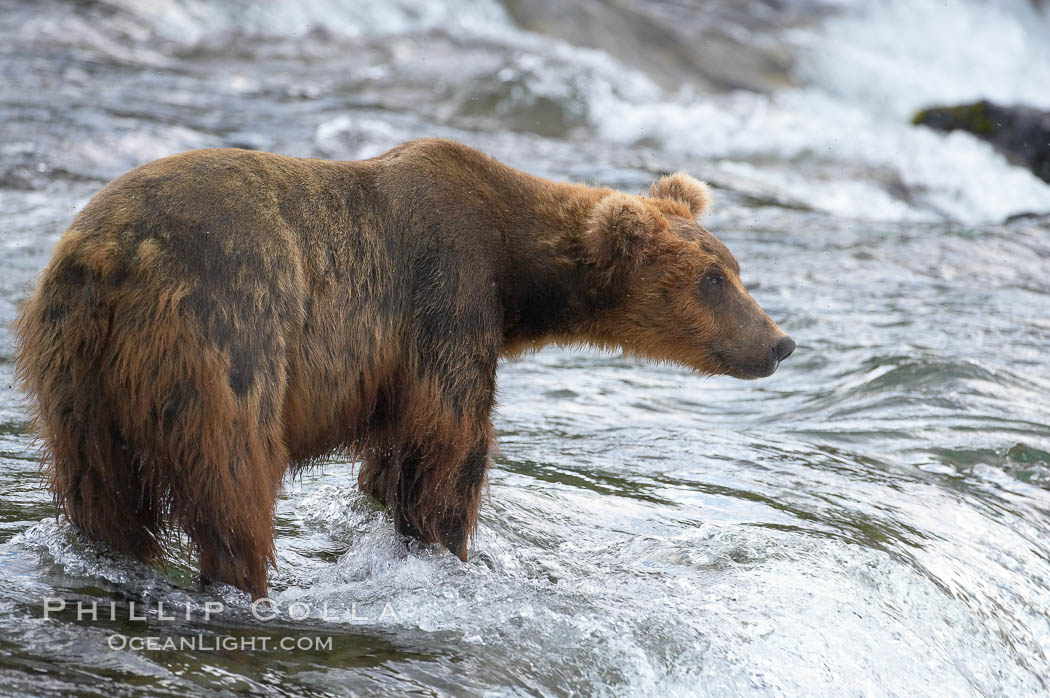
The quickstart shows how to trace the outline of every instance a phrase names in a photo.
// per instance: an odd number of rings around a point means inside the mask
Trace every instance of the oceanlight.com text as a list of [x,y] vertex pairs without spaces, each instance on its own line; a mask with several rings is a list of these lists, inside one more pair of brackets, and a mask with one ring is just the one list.
[[139,652],[144,651],[235,651],[256,652],[279,651],[294,652],[317,651],[331,651],[333,646],[332,637],[308,636],[287,636],[277,638],[263,635],[255,636],[208,635],[201,634],[178,636],[129,636],[121,634],[113,634],[108,639],[109,648],[116,651],[130,650]]

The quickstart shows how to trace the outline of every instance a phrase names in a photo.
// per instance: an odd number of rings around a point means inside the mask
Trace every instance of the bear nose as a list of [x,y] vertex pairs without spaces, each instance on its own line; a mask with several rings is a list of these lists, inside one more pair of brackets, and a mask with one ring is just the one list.
[[787,358],[792,354],[796,347],[795,341],[788,336],[783,336],[774,346],[772,351],[778,362],[785,360]]

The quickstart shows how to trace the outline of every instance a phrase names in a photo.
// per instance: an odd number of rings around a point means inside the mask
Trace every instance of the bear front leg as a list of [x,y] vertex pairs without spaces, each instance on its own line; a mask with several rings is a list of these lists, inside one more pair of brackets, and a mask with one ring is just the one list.
[[441,543],[450,551],[465,562],[467,558],[468,541],[475,533],[488,466],[489,445],[487,440],[470,452],[460,467],[456,488],[455,505],[449,509],[440,525],[439,534]]
[[377,502],[384,508],[388,507],[390,480],[395,472],[396,466],[390,456],[377,453],[368,453],[362,459],[363,463],[358,475],[358,481],[359,489]]
[[476,530],[488,465],[489,440],[486,428],[484,438],[475,440],[474,445],[468,449],[456,448],[454,444],[433,443],[429,449],[415,449],[402,459],[393,511],[397,532],[429,544],[440,543],[464,562],[467,558],[468,545]]
[[[443,331],[436,338],[428,325],[420,340],[419,370],[401,379],[398,390],[393,391],[395,409],[387,413],[388,418],[383,424],[382,439],[374,442],[368,452],[381,455],[380,462],[365,460],[367,473],[361,473],[367,492],[379,492],[393,514],[398,532],[429,544],[440,543],[465,562],[468,546],[475,533],[488,466],[488,455],[493,438],[490,416],[494,401],[500,327],[497,316],[458,317],[465,325],[458,331],[455,322],[459,308],[455,305],[433,319]],[[433,305],[433,300],[428,298],[423,306]],[[464,306],[484,310],[484,305]]]

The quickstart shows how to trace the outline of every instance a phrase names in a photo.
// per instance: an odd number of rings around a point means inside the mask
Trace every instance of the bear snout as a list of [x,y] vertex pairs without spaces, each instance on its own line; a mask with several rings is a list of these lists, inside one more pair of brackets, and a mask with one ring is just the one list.
[[723,371],[732,377],[748,380],[767,377],[776,372],[781,362],[789,357],[796,348],[796,342],[787,335],[781,335],[764,353],[757,347],[759,353],[733,360],[733,353],[722,351],[712,352],[716,358],[729,368]]

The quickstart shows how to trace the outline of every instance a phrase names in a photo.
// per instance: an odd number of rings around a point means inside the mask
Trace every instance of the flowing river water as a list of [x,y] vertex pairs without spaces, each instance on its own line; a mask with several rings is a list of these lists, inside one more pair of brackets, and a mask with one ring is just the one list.
[[[703,3],[703,13],[672,2],[580,3],[587,20],[560,16],[559,3],[302,1],[298,3],[178,0],[19,3],[0,0],[0,693],[4,695],[751,695],[1046,695],[1050,677],[1050,187],[965,134],[940,134],[908,125],[909,112],[928,103],[985,96],[1050,108],[1050,20],[1039,2],[853,2]],[[147,160],[196,147],[234,145],[297,155],[356,160],[427,134],[456,138],[532,173],[641,191],[661,173],[682,168],[712,183],[717,201],[707,223],[737,256],[754,297],[800,346],[773,377],[748,383],[586,350],[551,349],[502,365],[496,426],[499,442],[475,548],[468,563],[397,537],[389,517],[356,490],[354,463],[338,459],[287,483],[277,514],[278,569],[271,576],[276,619],[256,620],[245,598],[229,590],[195,591],[188,553],[174,546],[162,571],[113,557],[56,519],[12,373],[11,320],[66,225],[103,182]],[[630,48],[642,23],[703,36],[694,56],[652,40],[649,64]],[[297,649],[199,646],[178,651],[144,644],[157,638],[292,640]],[[727,82],[726,55],[742,66]],[[48,597],[68,606],[44,614]]]

